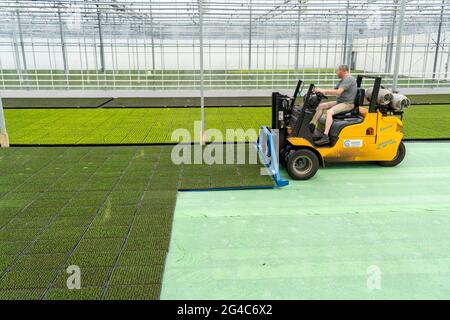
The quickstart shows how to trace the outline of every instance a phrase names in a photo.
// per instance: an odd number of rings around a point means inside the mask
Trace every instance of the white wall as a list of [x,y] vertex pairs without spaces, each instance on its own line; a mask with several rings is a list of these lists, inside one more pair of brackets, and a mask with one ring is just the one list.
[[[403,75],[422,77],[432,77],[435,54],[435,47],[434,42],[437,38],[437,33],[429,34],[410,35],[403,37],[402,43],[403,43],[399,66],[399,73]],[[353,50],[357,52],[357,61],[356,68],[374,72],[385,71],[385,66],[386,52],[388,40],[387,37],[380,37],[369,39],[359,39],[355,41]],[[437,66],[437,78],[445,78],[445,73],[446,65],[450,56],[449,53],[449,41],[450,33],[442,33],[441,40],[446,38],[446,43],[444,43],[444,48],[440,47]],[[394,43],[391,71],[392,72],[394,68],[395,52],[395,45]],[[448,80],[450,75],[447,75]]]
[[[152,69],[152,49],[150,40],[113,40],[112,42],[107,39],[104,46],[106,68],[121,70],[141,70]],[[198,41],[169,41],[162,41],[155,39],[155,69],[178,70],[188,70],[199,69],[199,52]],[[219,70],[230,69],[248,69],[248,42],[235,40],[222,41],[206,41],[204,43],[205,69]],[[254,40],[252,44],[252,69],[293,69],[295,64],[295,41],[269,40],[267,42]],[[340,62],[342,46],[338,42],[328,41],[328,55],[325,41],[309,41],[299,43],[299,68],[318,68],[333,67]],[[25,45],[27,65],[29,69],[63,69],[62,51],[58,40],[37,39],[33,38],[34,46]],[[84,39],[66,39],[67,60],[70,69],[96,69],[100,63],[99,44],[91,40],[84,43]],[[0,39],[0,61],[2,69],[16,69],[14,49],[10,39]],[[22,60],[20,46],[17,45],[20,60]],[[30,43],[29,39],[25,39],[25,43]]]
[[[153,69],[150,38],[145,40],[107,39],[105,41],[105,57],[106,69],[123,70],[149,70]],[[433,67],[435,48],[432,44],[437,34],[404,36],[400,65],[400,74],[412,76],[431,77]],[[193,41],[177,41],[172,40],[163,42],[155,38],[155,70],[194,70],[199,68],[199,55],[198,40],[193,47]],[[205,69],[220,70],[236,70],[248,68],[248,45],[247,41],[230,40],[226,41],[205,41]],[[261,40],[252,42],[252,69],[294,69],[295,41],[282,40],[265,42]],[[300,41],[299,68],[333,68],[342,61],[342,41],[329,41],[321,39],[315,41]],[[62,53],[59,39],[34,38],[26,40],[25,50],[28,69],[63,69]],[[356,69],[384,73],[387,41],[387,37],[366,39],[355,39],[352,50],[357,52]],[[84,69],[94,70],[99,68],[100,60],[98,40],[90,38],[66,39],[68,67],[75,70]],[[0,38],[0,69],[16,69],[16,59],[11,39]],[[450,32],[442,34],[442,39],[446,39],[445,47],[440,52],[438,62],[439,77],[444,78],[445,70],[449,57],[449,46]],[[18,59],[22,62],[21,49],[17,44]],[[34,46],[30,45],[32,39]]]

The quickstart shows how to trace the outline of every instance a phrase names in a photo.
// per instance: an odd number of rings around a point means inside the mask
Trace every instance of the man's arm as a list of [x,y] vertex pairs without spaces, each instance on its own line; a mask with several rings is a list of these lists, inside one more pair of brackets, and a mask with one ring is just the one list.
[[315,92],[319,92],[326,95],[340,95],[346,90],[342,87],[341,87],[337,89],[322,89],[317,87],[313,90],[315,90]]

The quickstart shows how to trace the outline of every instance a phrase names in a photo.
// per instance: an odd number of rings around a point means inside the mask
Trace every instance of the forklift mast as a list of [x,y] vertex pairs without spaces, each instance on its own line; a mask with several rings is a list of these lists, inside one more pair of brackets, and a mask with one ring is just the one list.
[[357,88],[360,89],[361,87],[363,78],[367,78],[374,79],[373,89],[371,99],[370,98],[369,111],[371,113],[373,113],[377,111],[377,104],[378,96],[381,85],[381,77],[376,76],[364,75],[358,75],[357,78]]
[[285,121],[287,116],[286,112],[288,108],[287,101],[290,100],[289,108],[291,109],[295,106],[295,102],[297,97],[300,93],[303,82],[302,80],[298,80],[294,94],[292,98],[288,96],[282,95],[278,92],[272,92],[272,129],[281,129],[285,127]]

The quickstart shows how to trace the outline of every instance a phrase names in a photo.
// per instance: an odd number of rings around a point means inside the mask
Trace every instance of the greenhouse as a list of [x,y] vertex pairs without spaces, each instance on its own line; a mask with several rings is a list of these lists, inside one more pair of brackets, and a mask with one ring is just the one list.
[[1,1],[1,88],[7,89],[195,89],[199,86],[201,65],[204,69],[205,87],[212,89],[257,89],[290,88],[300,75],[306,79],[327,83],[333,79],[333,68],[340,63],[345,63],[355,70],[380,74],[391,84],[402,87],[419,87],[423,88],[446,87],[449,79],[449,15],[446,0],[424,1],[344,1],[269,1],[259,0],[237,1],[78,1]]
[[441,0],[71,0],[0,0],[0,300],[298,300],[449,299],[450,191],[450,0]]

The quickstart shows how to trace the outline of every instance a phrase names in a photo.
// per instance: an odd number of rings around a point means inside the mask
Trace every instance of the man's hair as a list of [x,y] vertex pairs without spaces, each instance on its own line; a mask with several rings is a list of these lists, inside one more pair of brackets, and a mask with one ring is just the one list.
[[344,64],[342,64],[338,66],[339,71],[340,70],[345,70],[343,71],[349,72],[349,68],[348,65]]

